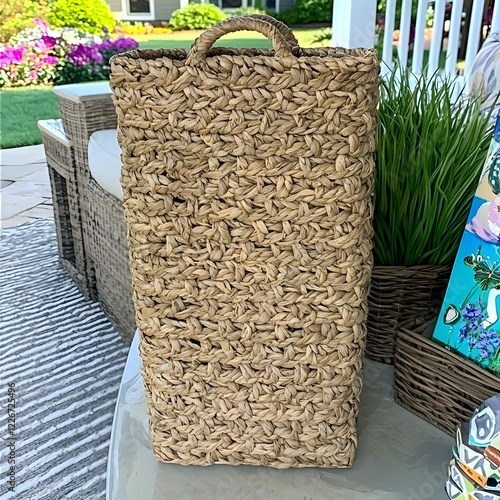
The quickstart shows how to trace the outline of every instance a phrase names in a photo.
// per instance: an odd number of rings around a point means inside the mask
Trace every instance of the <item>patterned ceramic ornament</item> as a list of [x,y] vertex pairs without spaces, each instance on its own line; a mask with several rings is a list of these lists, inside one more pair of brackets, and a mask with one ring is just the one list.
[[487,400],[476,410],[468,423],[464,423],[457,431],[456,438],[456,444],[453,448],[453,458],[449,467],[449,476],[445,489],[450,499],[455,500],[500,500],[500,394]]

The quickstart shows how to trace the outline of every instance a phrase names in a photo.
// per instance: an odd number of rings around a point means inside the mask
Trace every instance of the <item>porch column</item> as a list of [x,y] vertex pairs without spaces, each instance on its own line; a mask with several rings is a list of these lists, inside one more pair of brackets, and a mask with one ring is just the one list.
[[333,6],[332,33],[331,46],[334,47],[340,46],[348,49],[360,47],[369,48],[373,48],[375,36],[376,14],[377,0],[334,0]]

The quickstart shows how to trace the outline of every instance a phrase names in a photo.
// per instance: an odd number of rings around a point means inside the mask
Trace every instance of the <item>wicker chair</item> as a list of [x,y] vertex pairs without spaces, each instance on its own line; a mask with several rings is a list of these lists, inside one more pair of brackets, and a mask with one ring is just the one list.
[[81,206],[74,162],[74,153],[72,145],[63,130],[61,120],[39,120],[38,125],[41,132],[45,151],[52,192],[60,264],[69,274],[85,297],[89,299],[95,299],[95,290],[87,266],[81,220]]
[[88,163],[88,150],[89,138],[93,132],[105,129],[116,128],[116,116],[108,84],[99,82],[95,84],[81,84],[56,87],[54,91],[58,98],[64,130],[73,145],[76,175],[82,210],[82,226],[88,273],[93,281],[93,295],[100,303],[105,313],[126,341],[130,343],[136,328],[133,304],[126,228],[123,209],[121,201],[104,190],[91,175]]

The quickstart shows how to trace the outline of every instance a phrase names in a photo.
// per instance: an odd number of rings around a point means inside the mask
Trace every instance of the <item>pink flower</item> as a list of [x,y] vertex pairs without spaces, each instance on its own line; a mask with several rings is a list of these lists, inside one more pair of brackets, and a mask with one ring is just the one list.
[[49,26],[49,24],[44,20],[38,17],[34,17],[33,20],[36,26],[40,31],[45,32],[48,30]]
[[43,67],[44,63],[44,62],[40,60],[36,62],[34,66],[35,70],[37,71],[41,69]]
[[500,203],[500,197],[497,197],[494,201],[483,203],[478,209],[476,214],[473,218],[471,222],[467,224],[466,229],[488,243],[493,243],[497,245],[500,243],[500,215],[499,211]]
[[51,65],[55,65],[58,63],[58,59],[56,56],[48,55],[43,60],[44,63]]
[[38,75],[36,71],[35,70],[31,70],[33,71],[30,71],[28,77],[32,80],[36,80],[38,77]]
[[3,46],[5,47],[0,47],[0,69],[4,69],[11,65],[17,65],[22,63],[27,50],[25,46],[21,46],[16,48],[7,46]]
[[14,77],[18,75],[18,73],[17,69],[11,69],[9,75],[10,77]]
[[54,48],[58,41],[58,39],[59,38],[46,35],[44,35],[43,37],[42,35],[42,40],[44,43],[47,50]]

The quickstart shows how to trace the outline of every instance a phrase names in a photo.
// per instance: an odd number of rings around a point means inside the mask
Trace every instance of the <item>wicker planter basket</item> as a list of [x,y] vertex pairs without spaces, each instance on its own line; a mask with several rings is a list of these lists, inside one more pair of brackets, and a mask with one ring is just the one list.
[[[279,468],[300,467],[347,467],[353,463],[356,446],[356,426],[366,332],[367,294],[372,265],[371,246],[371,216],[379,67],[375,50],[303,49],[295,46],[284,25],[248,16],[229,19],[202,33],[189,53],[182,50],[135,51],[112,58],[112,79],[124,164],[122,175],[136,314],[138,323],[153,450],[158,459],[169,462],[204,465],[216,463],[262,465]],[[272,40],[275,50],[210,48],[225,33],[242,30],[258,31]]]
[[485,400],[494,395],[500,393],[500,379],[477,365],[449,351],[430,340],[433,331],[434,320],[418,327],[402,328],[397,337],[395,364],[395,400],[402,406],[453,436],[458,426],[462,423],[470,419],[474,410]]
[[395,346],[397,333],[401,326],[413,320],[418,324],[427,322],[436,316],[440,309],[451,271],[452,266],[419,265],[421,266],[375,266],[373,270],[369,296],[368,331],[366,351],[367,357],[385,363],[394,363]]

